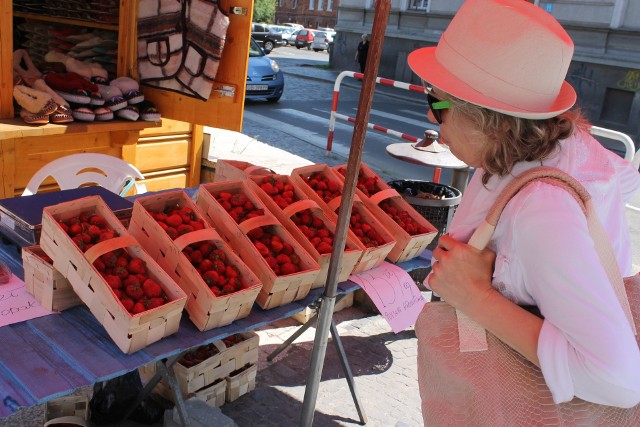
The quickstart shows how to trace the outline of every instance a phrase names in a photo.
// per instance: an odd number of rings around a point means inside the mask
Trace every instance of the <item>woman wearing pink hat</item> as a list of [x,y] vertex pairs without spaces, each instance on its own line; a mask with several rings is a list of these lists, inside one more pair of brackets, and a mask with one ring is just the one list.
[[[446,235],[441,237],[433,253],[434,265],[426,284],[438,295],[540,369],[555,404],[577,399],[620,408],[637,407],[640,397],[640,352],[630,324],[614,292],[596,252],[584,214],[570,193],[549,183],[537,181],[524,188],[507,204],[486,249],[478,250],[466,243],[482,222],[502,189],[521,173],[539,165],[560,169],[579,181],[587,189],[613,248],[623,277],[631,272],[631,245],[623,206],[640,185],[640,175],[631,165],[602,147],[589,133],[588,125],[577,110],[570,110],[576,102],[576,91],[564,80],[573,54],[573,41],[557,21],[543,10],[524,0],[466,0],[436,45],[411,52],[407,62],[428,88],[429,119],[440,124],[440,142],[446,144],[459,159],[476,169]],[[489,417],[481,408],[466,407],[473,425],[550,425],[543,420],[522,422]],[[433,384],[420,384],[426,423],[434,413],[447,414],[445,394],[424,400]],[[521,306],[536,306],[542,316],[535,315]],[[526,408],[531,402],[521,401],[510,404]],[[430,362],[419,357],[420,368]],[[452,426],[460,421],[449,417]],[[496,371],[495,376],[510,374]]]

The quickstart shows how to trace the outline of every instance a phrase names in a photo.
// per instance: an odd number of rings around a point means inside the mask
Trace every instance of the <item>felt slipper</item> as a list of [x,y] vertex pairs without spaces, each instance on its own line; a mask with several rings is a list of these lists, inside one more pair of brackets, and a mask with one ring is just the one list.
[[13,69],[30,87],[32,82],[42,77],[42,74],[34,64],[28,52],[24,49],[19,49],[13,52]]
[[115,112],[127,106],[127,102],[124,98],[121,91],[117,86],[111,85],[97,85],[100,93],[105,102],[104,106]]
[[108,85],[108,78],[100,76],[94,76],[91,78],[91,82],[97,85]]
[[140,119],[144,121],[155,122],[161,120],[161,115],[155,106],[155,104],[150,101],[144,101],[136,106],[139,108],[140,114]]
[[71,110],[70,108],[66,106],[60,105],[56,111],[49,116],[49,122],[56,124],[62,124],[69,123],[74,121]]
[[47,93],[21,85],[14,86],[13,95],[18,104],[25,110],[33,114],[42,115],[49,115],[57,109],[57,105],[51,96]]
[[72,115],[74,119],[82,121],[86,121],[91,122],[95,120],[95,113],[90,109],[86,106],[73,106],[72,109]]
[[21,109],[19,114],[23,121],[28,124],[49,124],[49,115],[33,114],[26,110]]
[[139,89],[139,83],[135,80],[129,77],[120,77],[111,81],[110,85],[117,86],[122,92],[124,97],[129,104],[137,104],[144,101],[144,97],[143,93]]
[[105,107],[99,107],[93,110],[93,111],[95,115],[95,120],[100,121],[108,121],[113,119],[114,117],[114,113],[109,108]]
[[117,111],[116,114],[119,117],[127,120],[134,121],[138,120],[139,116],[139,111],[137,107],[135,106],[130,105],[126,107]]
[[90,96],[84,89],[82,81],[72,78],[67,77],[68,73],[47,73],[44,79],[46,84],[54,90],[66,100],[72,103],[81,104],[85,105],[90,104],[91,100]]

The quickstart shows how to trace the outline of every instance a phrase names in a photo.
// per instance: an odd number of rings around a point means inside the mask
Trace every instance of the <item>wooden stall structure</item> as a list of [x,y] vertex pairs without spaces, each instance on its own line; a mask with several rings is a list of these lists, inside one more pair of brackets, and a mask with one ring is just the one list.
[[199,184],[203,138],[203,125],[238,131],[242,128],[245,89],[253,4],[252,0],[219,0],[220,8],[228,14],[230,22],[220,65],[210,98],[204,101],[177,93],[141,85],[145,98],[155,103],[162,116],[162,122],[153,122],[116,120],[104,122],[75,122],[65,125],[48,124],[38,126],[28,125],[15,116],[13,101],[13,51],[22,47],[14,37],[14,26],[22,22],[34,22],[117,32],[117,77],[125,76],[137,79],[137,32],[138,0],[119,0],[118,20],[112,24],[93,22],[83,19],[72,19],[49,16],[45,12],[38,14],[14,10],[12,0],[0,0],[0,175],[2,179],[0,199],[20,195],[32,175],[45,164],[60,157],[81,152],[103,153],[121,158],[137,167],[145,176],[144,182],[149,191],[180,187],[191,187]]

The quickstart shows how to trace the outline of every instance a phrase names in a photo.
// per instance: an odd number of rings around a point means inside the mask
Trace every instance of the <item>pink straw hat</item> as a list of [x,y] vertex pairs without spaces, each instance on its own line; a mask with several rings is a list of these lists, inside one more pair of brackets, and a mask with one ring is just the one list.
[[569,83],[564,81],[573,53],[573,43],[568,34],[551,15],[531,3],[521,0],[467,0],[454,17],[436,47],[421,48],[412,52],[408,58],[408,64],[415,73],[431,85],[465,101],[512,116],[533,119],[544,119],[556,116],[572,107],[576,100],[576,93]]

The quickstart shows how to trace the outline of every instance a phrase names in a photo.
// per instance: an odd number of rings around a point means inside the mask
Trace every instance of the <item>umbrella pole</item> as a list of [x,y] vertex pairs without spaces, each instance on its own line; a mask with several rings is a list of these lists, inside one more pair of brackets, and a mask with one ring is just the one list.
[[364,79],[363,80],[347,167],[341,203],[338,212],[338,218],[328,276],[318,316],[318,321],[304,398],[300,425],[311,427],[313,419],[317,397],[336,298],[337,288],[338,267],[341,263],[346,241],[350,215],[352,208],[357,180],[375,87],[382,47],[391,1],[387,0],[375,0],[375,14],[372,28]]

